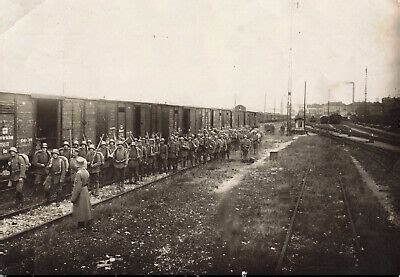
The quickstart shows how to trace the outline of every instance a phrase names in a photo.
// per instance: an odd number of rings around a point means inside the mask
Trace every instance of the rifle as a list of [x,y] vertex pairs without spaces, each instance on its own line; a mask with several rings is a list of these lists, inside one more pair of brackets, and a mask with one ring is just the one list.
[[69,133],[70,147],[70,158],[72,155],[72,129],[69,129]]

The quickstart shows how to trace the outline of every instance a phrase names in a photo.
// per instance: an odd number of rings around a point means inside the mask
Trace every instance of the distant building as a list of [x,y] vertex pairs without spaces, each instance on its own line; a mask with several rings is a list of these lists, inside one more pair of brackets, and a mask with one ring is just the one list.
[[242,105],[237,105],[235,108],[236,111],[246,111],[246,107]]
[[[307,111],[307,113],[306,114],[311,117],[311,116],[318,117],[324,114],[323,105],[324,104],[309,104],[306,109]],[[298,113],[301,114],[301,112]]]
[[301,116],[296,116],[295,119],[295,128],[298,129],[304,129],[304,118]]
[[[347,105],[341,102],[329,102],[329,114],[337,113],[338,114],[342,116],[346,116],[349,112]],[[324,105],[324,114],[328,114],[328,103],[327,103],[325,104]]]

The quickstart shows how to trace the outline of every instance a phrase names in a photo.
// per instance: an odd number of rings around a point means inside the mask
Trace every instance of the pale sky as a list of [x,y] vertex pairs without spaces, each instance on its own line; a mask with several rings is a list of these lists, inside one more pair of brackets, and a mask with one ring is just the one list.
[[[0,91],[50,94],[102,98],[202,106],[233,108],[235,93],[239,104],[243,104],[250,110],[263,111],[265,92],[267,96],[266,110],[272,112],[275,103],[278,112],[282,101],[285,111],[289,72],[290,22],[290,0],[100,0],[0,0]],[[390,95],[400,94],[400,0],[293,0],[293,105],[297,106],[303,102],[304,80],[308,82],[308,103],[319,103],[328,101],[328,90],[331,89],[331,101],[351,102],[351,85],[342,83],[350,80],[356,82],[356,100],[362,100],[364,96],[365,66],[368,66],[368,101]]]

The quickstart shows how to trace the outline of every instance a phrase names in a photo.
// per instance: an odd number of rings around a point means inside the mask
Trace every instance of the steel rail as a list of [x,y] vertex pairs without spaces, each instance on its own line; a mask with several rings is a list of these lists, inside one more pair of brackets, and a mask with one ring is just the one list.
[[281,273],[282,267],[283,262],[286,255],[287,250],[292,234],[294,223],[296,218],[300,203],[302,199],[304,193],[306,182],[307,175],[309,171],[310,170],[306,171],[306,172],[302,181],[302,186],[295,206],[286,235],[283,246],[280,253],[275,269],[275,274],[277,274]]
[[[191,169],[204,165],[205,164],[199,164],[192,166],[181,169],[179,171],[171,173],[165,176],[160,178],[141,185],[137,187],[130,189],[114,195],[104,199],[92,205],[94,207],[104,203],[109,202],[115,198],[120,197],[137,190],[157,183],[163,181],[172,177],[183,173]],[[69,217],[73,214],[70,211],[70,213],[63,215],[52,220],[48,221],[36,226],[31,227],[11,235],[1,238],[0,239],[0,243],[8,242],[18,238],[26,234],[39,229],[46,226],[49,226],[65,218]]]

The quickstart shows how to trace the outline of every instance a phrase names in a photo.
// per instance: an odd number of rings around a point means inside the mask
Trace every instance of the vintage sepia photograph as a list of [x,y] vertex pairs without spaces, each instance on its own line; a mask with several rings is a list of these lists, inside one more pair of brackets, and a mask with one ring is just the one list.
[[243,277],[257,275],[400,275],[400,0],[0,0],[0,275],[234,275]]

